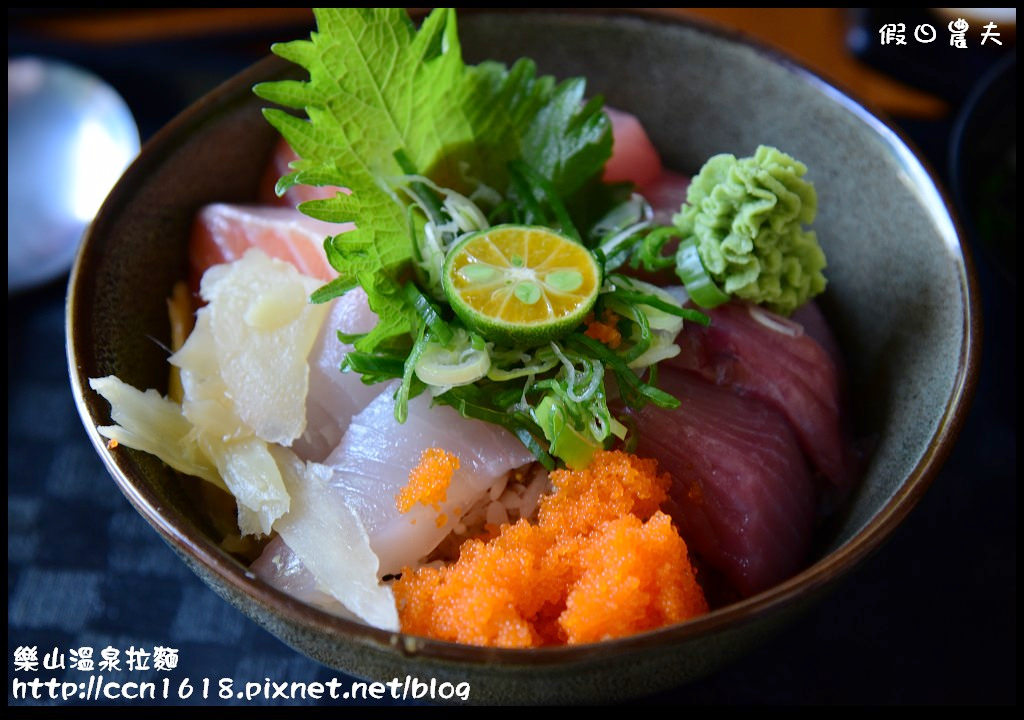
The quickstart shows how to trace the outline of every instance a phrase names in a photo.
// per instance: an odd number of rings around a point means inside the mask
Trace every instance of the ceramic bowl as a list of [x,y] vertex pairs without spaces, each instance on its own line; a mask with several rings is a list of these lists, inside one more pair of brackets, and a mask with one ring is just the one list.
[[165,302],[175,281],[187,276],[186,244],[193,215],[204,203],[252,201],[276,135],[259,114],[265,103],[251,93],[252,84],[294,71],[270,57],[211,92],[152,139],[112,193],[85,239],[71,278],[67,311],[70,378],[88,434],[120,489],[161,536],[213,590],[297,650],[325,664],[367,678],[389,678],[413,672],[455,682],[471,681],[475,700],[514,702],[597,701],[647,694],[705,675],[772,633],[831,588],[890,535],[917,502],[950,449],[971,392],[978,353],[979,312],[971,269],[948,206],[927,169],[892,129],[840,91],[774,53],[704,26],[635,15],[479,12],[459,19],[467,59],[534,57],[542,71],[561,77],[586,75],[591,91],[640,116],[668,166],[692,174],[714,153],[751,154],[759,143],[779,146],[807,164],[819,195],[820,212],[815,227],[829,260],[829,289],[820,301],[839,338],[848,363],[858,434],[874,441],[863,479],[832,530],[820,539],[820,552],[803,572],[770,590],[685,624],[598,645],[514,651],[461,646],[381,631],[319,612],[255,580],[245,567],[219,548],[205,514],[183,489],[182,480],[155,458],[123,448],[110,450],[94,427],[109,423],[109,405],[88,388],[88,378],[114,374],[138,388],[165,388],[168,325]]

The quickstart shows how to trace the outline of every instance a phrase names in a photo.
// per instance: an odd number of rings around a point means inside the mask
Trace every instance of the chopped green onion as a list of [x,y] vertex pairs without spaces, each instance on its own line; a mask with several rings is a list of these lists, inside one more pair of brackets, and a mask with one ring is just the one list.
[[443,345],[447,345],[453,340],[453,332],[446,322],[442,319],[440,312],[428,298],[421,293],[414,283],[407,283],[403,289],[404,295],[436,339]]
[[618,205],[592,228],[591,234],[598,236],[597,245],[594,251],[602,259],[605,272],[615,270],[627,261],[633,248],[641,238],[640,232],[650,226],[653,213],[650,206],[642,196],[634,193],[629,200]]
[[443,190],[445,197],[443,207],[462,233],[473,232],[486,229],[491,226],[485,215],[475,203],[461,194],[451,190]]
[[729,301],[729,296],[718,287],[704,266],[700,258],[695,239],[691,236],[680,243],[676,256],[676,272],[683,282],[691,299],[701,307],[712,308]]
[[[680,346],[674,342],[676,334],[663,331],[654,331],[653,336],[653,341],[646,352],[629,362],[629,368],[640,369],[648,367],[655,368],[659,362],[677,356],[681,351]],[[648,380],[648,383],[653,385],[654,381]]]
[[418,378],[428,385],[438,388],[447,388],[473,383],[487,375],[491,362],[486,349],[474,349],[466,331],[460,329],[454,339],[447,345],[443,346],[434,342],[427,343],[415,365],[415,372]]
[[619,383],[619,389],[627,403],[631,406],[638,408],[644,404],[644,398],[660,407],[671,409],[679,406],[679,400],[671,395],[642,381],[633,370],[628,367],[621,357],[596,340],[576,332],[566,338],[566,343],[600,360],[612,368]]
[[548,394],[534,411],[534,416],[550,444],[551,453],[562,459],[570,469],[581,469],[587,467],[595,452],[603,446],[586,433],[578,430],[567,420],[563,406]]
[[634,193],[630,198],[612,208],[608,213],[594,224],[590,231],[590,235],[598,244],[606,238],[616,235],[626,228],[639,222],[651,220],[652,212],[649,204],[641,195]]
[[662,251],[665,245],[674,237],[678,237],[678,230],[673,227],[660,227],[647,234],[634,256],[634,266],[639,265],[649,271],[656,272],[676,265],[676,259],[674,255],[663,255]]
[[609,419],[610,430],[611,434],[621,440],[626,438],[628,431],[628,427],[615,418],[610,416]]
[[[582,404],[590,399],[602,384],[603,376],[603,369],[599,361],[595,360],[591,361],[584,356],[577,359],[586,366],[581,375],[581,379],[577,383],[577,371],[573,360],[566,357],[555,342],[551,342],[550,347],[557,358],[562,362],[567,378],[565,392],[568,399],[575,404]],[[578,392],[576,387],[583,387],[582,391]]]
[[612,296],[606,300],[606,305],[620,315],[632,319],[640,333],[639,338],[631,348],[621,355],[621,359],[628,365],[647,352],[652,342],[652,335],[647,315],[638,305],[619,301]]
[[[532,356],[522,352],[516,352],[514,358],[508,357],[510,353],[495,352],[491,354],[492,360],[491,368],[488,372],[488,378],[497,382],[504,382],[532,375],[539,375],[552,369],[559,363],[558,359],[545,347],[537,350]],[[518,367],[513,363],[521,363]]]
[[351,371],[363,375],[370,374],[389,379],[402,377],[406,358],[404,354],[400,355],[396,354],[392,355],[374,354],[356,351],[352,351],[346,354],[341,366],[342,371]]
[[547,217],[540,203],[535,196],[529,184],[515,166],[509,165],[509,181],[522,205],[522,210],[525,214],[520,218],[514,218],[517,223],[533,225],[544,225]]
[[537,188],[546,199],[563,233],[582,244],[582,239],[561,199],[548,180],[527,164],[519,161],[509,163],[510,178],[518,175],[531,198],[535,198],[531,188]]
[[497,409],[489,402],[491,398],[476,384],[453,388],[448,392],[435,398],[435,402],[453,407],[464,417],[477,419],[501,426],[514,433],[534,455],[537,460],[548,470],[553,470],[555,466],[553,458],[544,449],[535,438],[544,436],[543,431],[529,414],[522,412],[508,412]]
[[[442,206],[435,193],[422,182],[410,182],[410,189],[430,220],[436,223],[440,223]],[[401,147],[392,154],[404,173],[411,176],[417,175],[418,171]]]
[[425,325],[421,325],[417,334],[417,338],[404,363],[402,377],[402,382],[395,392],[394,412],[396,420],[400,423],[404,423],[408,415],[408,400],[413,396],[412,389],[415,367],[430,338]]
[[699,311],[670,303],[654,295],[628,291],[617,290],[614,294],[616,298],[641,305],[649,306],[662,312],[682,318],[706,327],[710,325],[710,319],[706,314]]

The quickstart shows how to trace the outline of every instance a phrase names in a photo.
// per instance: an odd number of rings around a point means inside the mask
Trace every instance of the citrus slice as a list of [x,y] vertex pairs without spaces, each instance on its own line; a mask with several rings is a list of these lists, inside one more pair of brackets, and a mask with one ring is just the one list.
[[447,254],[443,275],[443,286],[447,299],[458,316],[467,324],[489,340],[514,345],[539,345],[563,335],[579,325],[596,300],[600,287],[600,269],[592,253],[582,245],[547,228],[515,225],[502,225],[472,234],[457,243]]

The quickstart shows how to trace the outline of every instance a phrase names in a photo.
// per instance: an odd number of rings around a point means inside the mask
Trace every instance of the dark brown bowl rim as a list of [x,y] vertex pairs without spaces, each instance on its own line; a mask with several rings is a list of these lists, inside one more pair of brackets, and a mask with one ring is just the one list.
[[964,300],[963,337],[955,381],[942,418],[922,457],[889,502],[849,541],[792,578],[761,593],[688,622],[621,639],[594,644],[530,649],[481,648],[395,633],[337,617],[307,605],[254,578],[250,572],[205,537],[193,538],[183,517],[165,513],[158,498],[146,486],[134,484],[128,473],[131,462],[114,454],[96,430],[97,422],[86,400],[88,374],[81,368],[79,346],[84,342],[81,331],[87,324],[74,321],[86,310],[78,303],[90,263],[92,240],[128,200],[137,181],[176,149],[177,144],[219,107],[230,105],[249,93],[251,85],[292,66],[271,55],[229,79],[180,114],[146,143],[140,154],[109,196],[84,238],[70,276],[66,309],[66,343],[71,383],[76,404],[93,445],[124,495],[165,540],[238,592],[280,612],[288,622],[344,640],[419,657],[457,663],[514,666],[569,664],[593,659],[597,650],[602,657],[639,651],[652,646],[674,645],[779,612],[804,597],[825,591],[880,547],[918,502],[947,457],[962,426],[976,382],[980,351],[981,317],[974,268],[952,207],[933,171],[898,130],[841,89],[775,49],[742,34],[690,18],[640,11],[610,10],[569,13],[682,26],[750,47],[827,95],[875,129],[892,150],[904,155],[904,161],[918,166],[935,191],[939,206],[928,207],[934,218],[948,220],[956,237],[959,288]]

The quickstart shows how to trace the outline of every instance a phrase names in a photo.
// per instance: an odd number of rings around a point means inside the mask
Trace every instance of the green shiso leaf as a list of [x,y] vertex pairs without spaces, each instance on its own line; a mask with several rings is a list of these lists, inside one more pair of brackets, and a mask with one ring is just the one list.
[[521,160],[566,196],[598,175],[611,152],[611,128],[597,100],[580,107],[585,83],[573,79],[557,85],[551,77],[537,77],[533,62],[521,59],[510,69],[493,61],[470,67],[463,63],[454,10],[441,8],[429,13],[418,31],[402,9],[351,8],[315,10],[318,29],[309,39],[273,45],[274,53],[305,68],[310,78],[257,84],[253,92],[270,102],[306,113],[304,118],[276,107],[264,110],[266,118],[283,136],[300,158],[277,184],[278,193],[295,184],[345,187],[351,193],[301,204],[302,212],[328,222],[355,222],[356,230],[327,239],[324,249],[339,278],[316,293],[315,301],[324,302],[359,284],[366,290],[371,308],[381,320],[378,326],[355,344],[358,351],[369,352],[399,336],[415,335],[422,319],[393,287],[408,280],[415,249],[406,204],[392,189],[393,180],[405,173],[399,158],[440,186],[467,193],[482,184],[504,195],[508,192],[508,163]]
[[561,198],[568,198],[581,187],[586,180],[602,169],[613,149],[609,118],[602,110],[603,100],[598,95],[584,105],[585,79],[575,78],[566,81],[556,88],[549,101],[537,114],[530,126],[523,143],[523,160],[546,179]]

